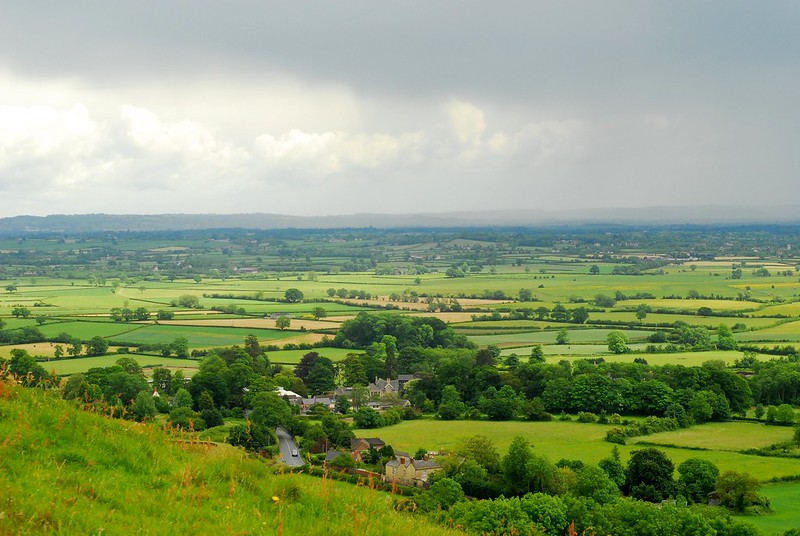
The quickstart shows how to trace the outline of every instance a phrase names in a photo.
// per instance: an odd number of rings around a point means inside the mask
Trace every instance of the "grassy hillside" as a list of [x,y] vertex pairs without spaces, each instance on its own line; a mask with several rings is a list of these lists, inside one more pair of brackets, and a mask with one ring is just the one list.
[[51,394],[25,389],[0,380],[0,534],[181,534],[192,533],[219,534],[365,534],[390,535],[408,533],[424,535],[443,534],[450,532],[428,522],[425,518],[392,511],[390,494],[302,475],[278,474],[270,463],[255,459],[232,447],[185,442],[179,437],[170,437],[156,427],[115,420],[80,410]]

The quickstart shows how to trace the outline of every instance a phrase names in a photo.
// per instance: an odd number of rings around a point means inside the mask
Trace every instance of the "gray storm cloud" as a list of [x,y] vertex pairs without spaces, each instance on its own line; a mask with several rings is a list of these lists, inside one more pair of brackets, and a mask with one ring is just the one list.
[[4,4],[0,27],[0,215],[64,212],[261,211],[307,214],[346,213],[365,209],[391,212],[529,208],[533,210],[626,206],[784,203],[798,193],[800,114],[794,100],[800,89],[800,7],[793,3],[693,2],[459,2],[274,4],[261,2],[84,2],[79,5],[34,0]]

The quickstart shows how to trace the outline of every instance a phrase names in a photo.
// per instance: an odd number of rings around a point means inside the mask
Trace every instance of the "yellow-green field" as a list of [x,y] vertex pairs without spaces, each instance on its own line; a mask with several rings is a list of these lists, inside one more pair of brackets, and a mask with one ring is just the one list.
[[679,430],[654,434],[641,439],[648,442],[675,445],[683,447],[736,451],[754,448],[761,448],[772,444],[786,442],[792,439],[794,430],[790,427],[778,426],[769,426],[765,424],[739,421],[710,423]]
[[[403,422],[375,430],[355,430],[356,437],[378,437],[400,450],[414,452],[420,447],[430,450],[442,450],[450,453],[462,439],[479,434],[489,437],[495,444],[501,456],[505,454],[513,438],[518,435],[525,437],[534,447],[534,452],[545,456],[553,463],[563,458],[581,460],[588,463],[596,463],[610,454],[613,444],[605,441],[605,432],[613,426],[572,422],[528,422],[444,421],[428,419]],[[750,456],[727,450],[690,450],[681,448],[659,447],[666,452],[676,466],[687,459],[696,457],[712,461],[723,471],[730,470],[750,473],[760,480],[800,474],[800,465],[793,459]],[[698,427],[694,441],[712,441],[716,439],[702,439],[704,435],[713,436],[720,432],[715,428],[706,428]],[[642,447],[632,443],[619,447],[624,463],[631,451]]]

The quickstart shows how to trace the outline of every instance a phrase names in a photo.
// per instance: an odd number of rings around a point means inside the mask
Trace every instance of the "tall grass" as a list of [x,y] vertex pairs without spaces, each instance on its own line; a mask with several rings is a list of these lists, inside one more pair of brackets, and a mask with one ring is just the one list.
[[6,379],[0,379],[0,534],[312,534],[365,534],[388,535],[411,533],[426,535],[449,533],[426,519],[392,511],[390,494],[299,474],[282,474],[270,460],[257,459],[233,447],[195,441],[190,436],[166,432],[157,426],[109,419],[101,407],[90,413],[60,399],[56,393],[23,388]]

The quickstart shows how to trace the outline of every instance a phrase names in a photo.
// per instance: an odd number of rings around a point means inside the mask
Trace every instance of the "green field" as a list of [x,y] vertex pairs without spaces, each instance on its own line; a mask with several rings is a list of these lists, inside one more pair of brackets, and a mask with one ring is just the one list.
[[[605,432],[613,426],[607,425],[555,421],[549,422],[535,422],[443,421],[430,419],[408,421],[375,430],[355,430],[356,437],[378,437],[400,450],[414,452],[420,447],[432,450],[452,451],[461,439],[478,434],[484,435],[492,439],[501,456],[505,454],[514,436],[523,435],[534,447],[534,452],[544,456],[554,463],[562,458],[582,460],[587,463],[596,463],[610,454],[613,444],[605,441]],[[800,467],[795,459],[750,456],[727,450],[710,450],[704,451],[667,447],[659,447],[678,465],[687,459],[695,457],[710,460],[722,471],[730,470],[750,473],[760,480],[800,474]],[[625,464],[630,452],[642,447],[635,444],[619,446]],[[712,437],[718,433],[718,428],[703,428],[698,434],[709,437],[707,441],[721,441]],[[650,440],[653,435],[641,440]]]
[[[609,352],[607,344],[595,344],[543,345],[542,348],[548,363],[556,363],[562,360],[601,358],[608,362],[616,362],[629,363],[638,358],[644,358],[648,364],[654,365],[677,364],[688,366],[699,366],[708,361],[722,361],[728,365],[732,365],[744,355],[742,351],[732,351],[718,350],[689,352],[659,353],[642,353],[647,345],[642,343],[628,344],[633,353],[616,354]],[[501,349],[501,358],[515,354],[524,362],[530,356],[533,346],[517,347]],[[756,353],[757,359],[768,360],[776,356],[766,354]]]
[[[747,329],[761,329],[771,326],[780,320],[775,318],[723,317],[705,317],[697,315],[648,313],[641,322],[644,326],[672,324],[676,322],[684,322],[691,325],[703,326],[714,328],[721,324],[725,324],[731,327],[735,324],[744,324]],[[590,313],[590,319],[603,321],[626,322],[632,325],[639,325],[640,321],[636,318],[635,312],[611,311],[607,312]]]
[[[120,357],[127,357],[135,359],[141,367],[156,367],[179,368],[188,371],[187,376],[191,376],[191,372],[197,369],[200,361],[192,359],[183,359],[137,354],[112,354],[104,356],[88,357],[82,357],[69,359],[53,360],[40,363],[47,371],[53,370],[60,375],[67,375],[85,372],[91,368],[112,366]],[[148,375],[148,368],[144,372]]]
[[103,322],[93,321],[82,321],[62,322],[48,323],[39,328],[46,337],[54,337],[63,332],[68,333],[71,337],[83,340],[88,340],[95,336],[107,338],[124,334],[132,334],[139,330],[145,328],[148,324],[116,323],[107,321]]
[[796,482],[789,483],[771,483],[763,486],[760,492],[769,497],[774,513],[766,516],[748,516],[743,519],[755,525],[763,531],[766,536],[780,536],[789,529],[800,528],[800,490],[800,483]]
[[[742,358],[743,353],[738,351],[726,351],[718,350],[699,352],[684,352],[653,354],[618,354],[608,353],[605,347],[605,353],[599,354],[594,354],[598,357],[602,357],[609,362],[632,362],[638,357],[643,358],[651,365],[672,365],[699,366],[708,361],[722,361],[731,366],[737,360]],[[556,362],[561,359],[565,358],[569,359],[572,356],[567,356],[555,355],[552,357],[548,355],[547,362]],[[758,358],[766,360],[775,357],[764,354],[757,354]],[[572,348],[581,348],[574,345]]]
[[299,332],[263,329],[181,326],[161,325],[148,325],[143,328],[116,336],[109,337],[110,342],[118,344],[169,344],[176,338],[183,337],[188,338],[190,347],[199,348],[217,346],[228,346],[243,343],[245,337],[252,334],[258,337],[259,341],[278,341],[297,336]]
[[[473,335],[467,336],[471,341],[480,346],[493,345],[500,347],[519,346],[530,345],[531,343],[550,344],[556,344],[557,331],[548,331],[544,332],[527,332],[511,334],[487,335]],[[607,329],[568,329],[569,342],[577,344],[597,342],[606,342],[608,334],[613,330]],[[653,333],[652,331],[636,330],[619,330],[626,334],[631,341],[643,340]]]
[[789,303],[768,306],[753,313],[754,316],[781,315],[791,317],[795,317],[800,316],[800,302],[795,302]]
[[527,438],[534,447],[535,452],[546,455],[554,463],[560,458],[579,459],[594,463],[607,456],[613,445],[604,441],[605,432],[613,426],[568,422],[532,422],[444,421],[433,419],[410,420],[376,430],[355,430],[356,437],[379,437],[397,449],[414,453],[420,446],[430,450],[441,450],[451,453],[460,440],[478,434],[484,435],[491,438],[502,457],[515,435],[521,435]]
[[330,359],[335,362],[343,360],[347,354],[353,352],[353,349],[337,348],[315,348],[311,350],[285,350],[270,352],[267,355],[271,363],[275,364],[294,365],[298,364],[303,356],[312,351],[317,352],[322,356]]
[[769,426],[765,424],[739,421],[709,423],[675,431],[653,434],[640,439],[652,443],[676,445],[683,447],[738,451],[747,449],[764,447],[776,443],[783,443],[792,439],[794,430],[790,427],[776,426]]

